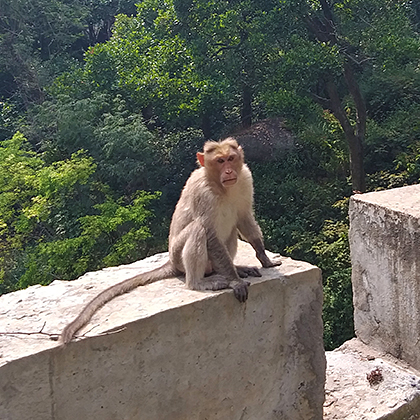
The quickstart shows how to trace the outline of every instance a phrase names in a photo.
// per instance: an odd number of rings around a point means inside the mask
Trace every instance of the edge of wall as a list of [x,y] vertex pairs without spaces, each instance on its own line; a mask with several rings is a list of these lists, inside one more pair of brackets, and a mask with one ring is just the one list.
[[[0,335],[0,388],[3,392],[0,402],[0,419],[13,420],[18,418],[71,420],[75,418],[149,420],[159,418],[188,419],[295,420],[321,419],[324,396],[325,360],[322,338],[322,284],[320,270],[309,264],[284,258],[282,267],[262,270],[263,278],[251,279],[250,296],[246,304],[237,303],[231,291],[213,292],[196,292],[187,290],[179,279],[169,279],[141,288],[115,299],[100,310],[84,330],[86,338],[72,343],[63,350],[46,335]],[[136,273],[132,268],[125,266],[88,274],[72,282],[57,281],[46,287],[36,286],[0,297],[0,323],[5,331],[36,332],[42,327],[44,333],[56,333],[77,314],[84,302],[103,289]],[[236,264],[257,265],[253,252],[247,244],[241,244]],[[145,271],[159,265],[167,254],[161,254],[131,265]],[[98,332],[117,331],[99,336]]]
[[353,196],[350,203],[350,230],[349,235],[352,265],[352,278],[354,302],[354,315],[356,336],[365,343],[389,353],[408,362],[415,368],[420,369],[420,356],[416,339],[420,337],[420,263],[420,184],[405,187]]

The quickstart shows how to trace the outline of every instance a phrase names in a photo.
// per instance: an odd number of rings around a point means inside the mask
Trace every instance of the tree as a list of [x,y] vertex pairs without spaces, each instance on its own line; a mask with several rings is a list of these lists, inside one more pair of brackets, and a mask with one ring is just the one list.
[[111,28],[117,13],[124,13],[134,14],[136,10],[133,0],[0,0],[0,98],[10,100],[27,109],[33,104],[42,103],[46,96],[45,88],[57,76],[70,68],[79,66],[88,47],[100,42],[106,42],[111,36]]
[[344,56],[342,62],[342,73],[347,89],[348,93],[351,97],[355,108],[355,124],[353,124],[345,110],[339,92],[336,80],[332,74],[328,75],[324,81],[326,91],[328,98],[326,99],[312,92],[312,97],[324,107],[331,110],[341,125],[349,147],[350,155],[350,167],[353,189],[354,191],[364,192],[366,188],[364,162],[363,146],[366,130],[366,122],[367,116],[365,102],[353,69],[353,63],[360,66],[362,63],[351,55],[351,46],[343,45],[339,45],[336,20],[332,12],[332,7],[328,4],[326,0],[321,0],[322,15],[316,16],[307,15],[306,23],[308,28],[320,43],[327,43],[332,46],[338,45],[340,49],[340,53]]
[[47,164],[41,155],[31,151],[28,143],[22,134],[18,133],[11,139],[0,143],[0,294],[37,283],[46,284],[57,278],[72,279],[89,270],[97,269],[110,264],[118,264],[145,256],[147,251],[146,239],[150,236],[149,223],[152,213],[146,208],[158,195],[138,191],[131,199],[124,198],[114,199],[109,188],[94,179],[96,166],[92,159],[80,151],[72,155],[70,159]]
[[[256,3],[245,0],[232,2],[222,1],[191,0],[187,2],[175,0],[174,5],[179,21],[179,31],[191,47],[196,58],[198,71],[208,79],[212,80],[216,87],[222,87],[231,98],[225,106],[235,106],[239,103],[241,124],[243,128],[249,127],[255,117],[254,104],[261,86],[268,74],[271,63],[270,55],[273,51],[274,29],[277,16],[276,1],[267,0]],[[203,104],[203,118],[207,118],[215,105],[214,100]]]
[[112,27],[115,21],[115,17],[119,14],[134,15],[136,11],[135,1],[131,0],[81,0],[89,12],[88,13],[85,19],[86,25],[86,42],[83,49],[86,50],[88,46],[93,46],[98,43],[102,43],[108,41],[112,35]]
[[173,129],[183,129],[187,127],[201,127],[206,138],[219,135],[222,125],[231,124],[238,125],[238,119],[244,128],[251,124],[255,107],[255,102],[271,61],[269,57],[274,48],[267,35],[268,26],[273,27],[274,14],[269,7],[272,2],[267,0],[264,4],[265,9],[246,1],[232,4],[228,2],[161,2],[157,0],[147,0],[138,5],[138,15],[130,17],[121,15],[116,19],[112,36],[109,42],[91,49],[87,55],[86,64],[89,79],[96,89],[115,89],[130,102],[140,106],[145,117],[167,132]]
[[41,103],[45,96],[43,88],[50,79],[51,75],[56,75],[57,66],[63,68],[64,55],[68,50],[83,33],[83,19],[86,14],[86,10],[80,1],[52,0],[0,0],[0,73],[3,81],[0,92],[0,97],[12,97],[17,92],[26,109],[32,103]]
[[380,1],[376,0],[364,1],[330,1],[326,0],[312,1],[303,0],[299,1],[284,1],[281,7],[283,19],[279,23],[279,50],[277,79],[269,81],[269,86],[292,90],[301,95],[308,95],[325,109],[330,110],[340,123],[349,148],[351,178],[354,191],[365,191],[366,186],[363,149],[366,133],[367,109],[361,85],[364,75],[383,70],[398,58],[398,53],[391,49],[391,44],[402,46],[405,53],[412,50],[414,39],[408,17],[407,2]]

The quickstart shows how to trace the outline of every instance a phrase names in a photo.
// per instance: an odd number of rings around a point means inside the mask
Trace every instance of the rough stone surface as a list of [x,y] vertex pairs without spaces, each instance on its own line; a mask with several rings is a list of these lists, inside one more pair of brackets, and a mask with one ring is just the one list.
[[[320,270],[309,264],[285,258],[281,267],[262,270],[263,278],[251,279],[250,297],[244,305],[236,301],[231,291],[211,292],[197,292],[186,289],[180,279],[173,278],[137,289],[106,304],[80,334],[85,336],[62,349],[45,334],[28,335],[16,334],[0,335],[0,420],[65,420],[84,419],[117,420],[321,420],[324,396],[325,360],[322,339],[322,294]],[[80,310],[84,304],[101,290],[134,274],[160,265],[167,255],[163,254],[133,264],[88,274],[73,282],[57,281],[46,287],[36,286],[0,297],[0,331],[58,333]],[[253,252],[248,245],[241,244],[237,264],[257,265]]]
[[420,184],[396,189],[353,196],[350,203],[350,244],[352,264],[352,279],[353,287],[355,328],[357,337],[365,343],[404,360],[416,369],[420,369],[420,353],[419,349],[420,339]]
[[[391,356],[375,350],[367,346],[357,339],[352,339],[339,348],[331,352],[327,352],[327,366],[326,395],[324,406],[324,420],[420,420],[420,373],[401,361]],[[380,370],[383,380],[371,384],[366,377],[377,369]]]
[[296,140],[290,130],[286,128],[282,119],[278,118],[272,118],[259,121],[255,123],[250,127],[231,134],[244,149],[247,161],[258,162],[265,162],[275,160],[279,154],[284,153],[284,151],[294,149],[296,144]]

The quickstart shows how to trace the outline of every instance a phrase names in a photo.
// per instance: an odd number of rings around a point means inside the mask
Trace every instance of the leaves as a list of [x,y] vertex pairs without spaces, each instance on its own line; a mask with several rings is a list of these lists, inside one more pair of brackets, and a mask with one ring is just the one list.
[[159,194],[138,192],[130,203],[124,197],[116,201],[108,192],[108,188],[96,183],[93,178],[97,165],[82,151],[73,154],[70,159],[47,164],[39,154],[29,151],[29,145],[22,134],[18,133],[11,140],[0,142],[0,262],[2,269],[0,276],[0,291],[4,292],[38,283],[47,284],[56,278],[70,279],[79,276],[88,270],[97,269],[109,264],[118,264],[138,258],[146,252],[145,241],[150,236],[149,223],[152,213],[147,207],[151,201],[159,197]]
[[357,139],[363,149],[369,190],[419,182],[419,123],[420,85],[418,32],[420,11],[417,2],[378,0],[269,0],[253,1],[177,0],[144,0],[135,7],[133,1],[0,0],[0,142],[0,199],[0,291],[7,291],[38,282],[47,283],[55,278],[71,278],[105,265],[131,261],[165,246],[169,218],[186,178],[195,166],[195,152],[201,148],[205,138],[219,138],[236,132],[257,119],[272,117],[283,119],[295,136],[295,149],[268,158],[266,163],[253,164],[256,211],[269,248],[318,264],[323,269],[325,299],[324,314],[326,346],[330,349],[352,334],[350,269],[347,241],[347,218],[343,203],[351,193],[349,173],[355,158],[349,154]]

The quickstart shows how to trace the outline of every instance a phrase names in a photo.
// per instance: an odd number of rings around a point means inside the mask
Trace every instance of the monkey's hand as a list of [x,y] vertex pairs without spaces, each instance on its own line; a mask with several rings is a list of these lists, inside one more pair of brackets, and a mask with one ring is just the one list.
[[270,261],[269,265],[266,265],[262,267],[266,268],[274,267],[282,265],[282,261],[275,259],[277,260],[268,260]]
[[247,281],[241,280],[230,281],[229,287],[233,289],[234,295],[238,300],[242,303],[246,301],[248,297],[248,286],[251,284]]
[[237,272],[240,278],[247,278],[248,276],[257,277],[261,277],[261,274],[258,268],[253,266],[235,266]]
[[257,254],[257,257],[261,263],[264,268],[266,268],[278,266],[282,264],[281,260],[280,259],[280,255],[276,256],[274,260],[270,260],[266,254],[267,253],[263,252]]

